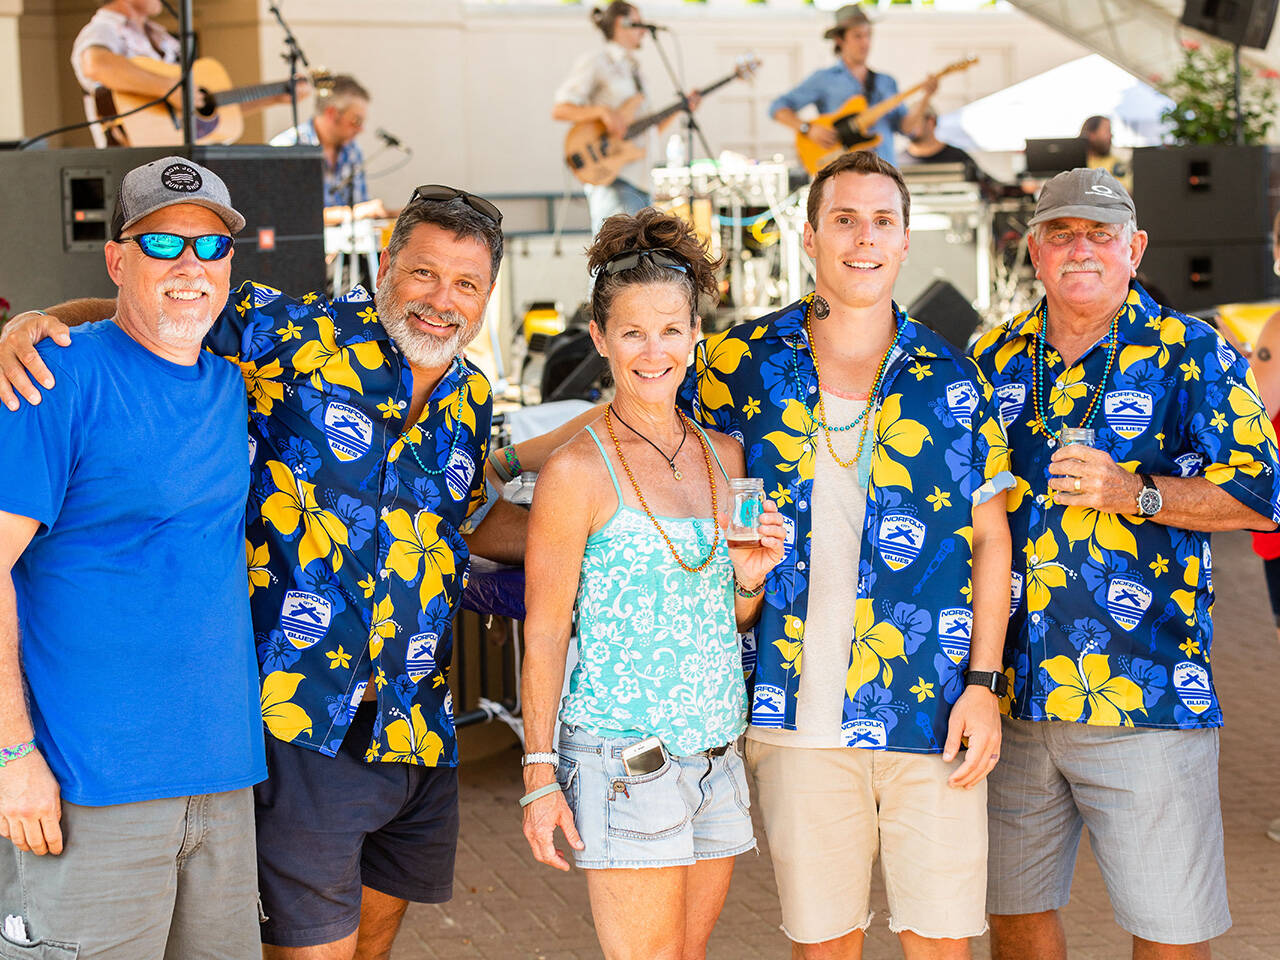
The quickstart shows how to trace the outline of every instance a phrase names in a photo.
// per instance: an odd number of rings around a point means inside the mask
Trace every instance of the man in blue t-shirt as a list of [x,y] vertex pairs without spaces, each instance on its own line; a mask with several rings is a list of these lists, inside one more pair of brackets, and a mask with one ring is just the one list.
[[250,473],[243,426],[248,411],[238,368],[201,349],[202,340],[228,298],[233,235],[245,225],[217,175],[186,159],[169,156],[130,171],[122,180],[105,263],[120,292],[114,317],[79,327],[64,350],[48,343],[39,350],[63,387],[0,420],[0,561],[10,576],[0,578],[0,833],[12,842],[0,846],[0,912],[9,914],[1,941],[98,960],[159,960],[164,957],[246,960],[259,957],[252,786],[267,776],[245,566],[243,520]]
[[[813,140],[820,146],[832,151],[840,147],[836,134],[826,127],[801,118],[798,112],[812,104],[820,114],[834,113],[852,97],[862,94],[870,107],[898,94],[898,85],[892,76],[872,71],[867,63],[871,42],[871,22],[859,4],[848,4],[836,10],[836,23],[824,33],[824,38],[834,41],[838,61],[833,65],[816,71],[794,88],[778,97],[769,107],[770,117]],[[878,135],[883,138],[875,150],[884,160],[895,164],[894,133],[899,132],[911,137],[919,129],[930,100],[937,88],[937,79],[931,76],[924,83],[924,96],[909,110],[902,104],[876,122],[867,132],[867,136]]]

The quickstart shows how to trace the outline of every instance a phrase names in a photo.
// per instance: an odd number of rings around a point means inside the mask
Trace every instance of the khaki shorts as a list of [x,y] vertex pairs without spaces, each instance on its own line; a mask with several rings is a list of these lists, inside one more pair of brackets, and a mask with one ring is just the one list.
[[795,943],[820,943],[869,926],[871,869],[879,850],[890,910],[890,931],[910,931],[928,939],[977,937],[985,932],[985,895],[987,851],[986,782],[968,790],[952,788],[945,781],[964,758],[946,764],[939,755],[844,748],[822,749],[777,746],[747,739],[745,760],[756,781],[758,800],[771,852],[782,909],[783,931]]

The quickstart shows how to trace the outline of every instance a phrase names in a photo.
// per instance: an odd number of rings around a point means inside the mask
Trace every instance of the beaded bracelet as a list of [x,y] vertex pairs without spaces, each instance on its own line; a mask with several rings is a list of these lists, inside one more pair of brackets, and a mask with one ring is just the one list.
[[20,758],[34,751],[35,747],[33,739],[11,747],[0,748],[0,768],[4,767],[7,763]]
[[[513,446],[508,445],[490,453],[488,460],[489,464],[504,484],[519,476],[523,471]],[[501,453],[501,459],[494,459]]]
[[734,581],[735,593],[740,597],[747,599],[753,599],[759,596],[763,592],[765,585],[763,581],[755,590],[748,590],[738,579],[735,574]]

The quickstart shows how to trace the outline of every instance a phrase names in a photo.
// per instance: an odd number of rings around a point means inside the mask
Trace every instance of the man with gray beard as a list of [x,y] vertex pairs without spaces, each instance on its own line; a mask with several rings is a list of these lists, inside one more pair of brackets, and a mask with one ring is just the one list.
[[[378,272],[376,301],[360,289],[330,302],[314,292],[295,299],[251,281],[237,289],[203,343],[240,366],[248,396],[252,478],[246,521],[246,546],[270,777],[255,793],[265,958],[316,959],[387,956],[408,901],[438,902],[450,899],[457,831],[457,748],[446,672],[451,658],[450,622],[460,596],[471,549],[500,558],[519,556],[523,544],[498,541],[522,529],[521,512],[489,495],[482,470],[490,431],[491,399],[488,381],[460,352],[478,333],[502,255],[501,213],[490,202],[463,191],[436,185],[418,188],[398,219]],[[0,342],[0,368],[9,370],[35,339],[66,330],[46,316],[18,317]],[[103,309],[77,301],[50,311],[74,320]],[[52,387],[46,367],[29,361],[33,376]],[[23,378],[17,389],[30,399],[35,389]]]

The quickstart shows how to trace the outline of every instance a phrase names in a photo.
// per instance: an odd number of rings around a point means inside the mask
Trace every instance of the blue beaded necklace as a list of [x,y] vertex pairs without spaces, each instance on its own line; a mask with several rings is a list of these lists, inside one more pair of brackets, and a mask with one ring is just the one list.
[[458,389],[458,398],[454,414],[454,428],[450,443],[448,458],[445,461],[445,468],[429,468],[423,463],[416,449],[426,437],[425,432],[420,430],[421,438],[417,444],[412,444],[406,439],[403,446],[408,449],[414,459],[425,474],[433,476],[438,476],[446,473],[448,465],[453,459],[461,432],[461,416],[466,399],[469,394],[469,379],[463,370],[462,376],[463,380]]
[[[1036,335],[1036,349],[1033,361],[1033,400],[1038,425],[1048,438],[1050,448],[1061,442],[1060,431],[1053,429],[1049,424],[1044,393],[1047,386],[1046,342],[1044,330],[1047,325],[1047,307],[1043,307],[1040,317],[1040,325]],[[1089,428],[1097,413],[1099,400],[1102,396],[1113,369],[1117,352],[1119,311],[1110,323],[1107,344],[1107,359],[1103,374],[1093,393],[1083,418],[1078,427]]]

